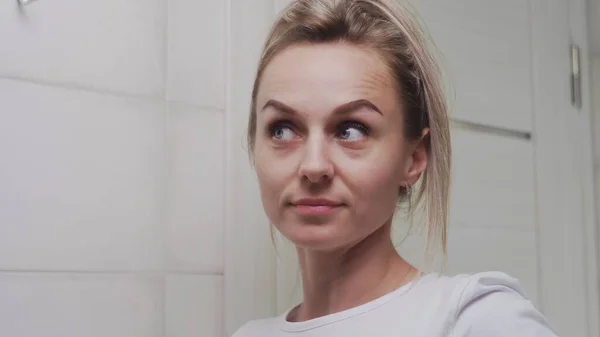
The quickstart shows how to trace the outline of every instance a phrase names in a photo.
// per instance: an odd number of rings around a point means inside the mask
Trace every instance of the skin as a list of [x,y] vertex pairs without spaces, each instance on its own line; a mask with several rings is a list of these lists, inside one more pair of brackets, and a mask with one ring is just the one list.
[[300,262],[304,295],[303,303],[290,312],[288,320],[302,321],[345,310],[368,302],[401,286],[416,272],[394,249],[391,238],[391,222],[396,206],[399,188],[416,182],[427,166],[427,151],[422,140],[429,130],[423,130],[421,139],[409,140],[404,137],[403,111],[397,84],[382,57],[374,50],[345,43],[293,45],[275,56],[265,69],[256,100],[257,126],[254,150],[254,161],[265,211],[272,224],[287,238],[296,245]]

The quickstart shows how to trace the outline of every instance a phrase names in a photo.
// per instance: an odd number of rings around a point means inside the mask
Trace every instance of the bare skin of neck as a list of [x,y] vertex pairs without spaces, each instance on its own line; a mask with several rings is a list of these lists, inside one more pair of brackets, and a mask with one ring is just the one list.
[[391,220],[362,241],[350,247],[334,251],[324,252],[298,248],[298,254],[301,265],[304,297],[303,303],[289,314],[288,320],[297,322],[304,321],[342,311],[367,303],[388,293],[407,283],[416,275],[417,271],[397,253],[391,240]]

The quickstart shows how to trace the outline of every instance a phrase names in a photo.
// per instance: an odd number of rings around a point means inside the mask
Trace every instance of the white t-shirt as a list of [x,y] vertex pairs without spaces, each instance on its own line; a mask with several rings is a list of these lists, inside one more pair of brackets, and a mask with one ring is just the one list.
[[529,300],[525,298],[517,280],[505,274],[497,272],[487,272],[470,276],[466,275],[450,277],[433,274],[427,274],[392,292],[365,304],[340,312],[302,322],[290,322],[286,320],[289,311],[282,316],[248,322],[236,332],[232,337],[407,337],[555,337],[556,335],[545,319]]

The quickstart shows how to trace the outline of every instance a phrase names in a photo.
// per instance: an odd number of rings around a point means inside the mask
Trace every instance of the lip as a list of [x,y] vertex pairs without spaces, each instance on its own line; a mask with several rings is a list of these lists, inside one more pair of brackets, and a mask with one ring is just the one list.
[[304,198],[292,202],[293,208],[299,213],[306,215],[326,215],[330,214],[339,209],[343,206],[343,203],[327,199],[321,198]]

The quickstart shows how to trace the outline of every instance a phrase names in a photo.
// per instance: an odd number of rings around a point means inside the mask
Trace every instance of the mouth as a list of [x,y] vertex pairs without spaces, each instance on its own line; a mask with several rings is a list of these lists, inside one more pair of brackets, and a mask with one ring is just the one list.
[[297,200],[291,203],[291,205],[295,211],[301,214],[314,216],[319,215],[327,215],[332,213],[342,208],[345,205],[342,203],[327,199],[317,198],[306,198]]

